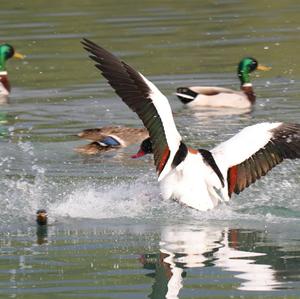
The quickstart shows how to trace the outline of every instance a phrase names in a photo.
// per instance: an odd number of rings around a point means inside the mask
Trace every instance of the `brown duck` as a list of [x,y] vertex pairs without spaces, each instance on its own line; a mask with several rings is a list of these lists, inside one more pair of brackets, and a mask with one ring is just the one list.
[[143,140],[149,136],[147,129],[143,128],[117,127],[108,127],[89,129],[84,130],[76,135],[81,138],[93,141],[92,143],[86,145],[80,146],[75,148],[75,151],[83,154],[92,155],[128,146],[132,144],[139,143]]

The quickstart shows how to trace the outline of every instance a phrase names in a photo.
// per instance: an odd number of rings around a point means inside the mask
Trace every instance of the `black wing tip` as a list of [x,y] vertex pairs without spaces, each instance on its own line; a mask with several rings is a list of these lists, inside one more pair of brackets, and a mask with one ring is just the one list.
[[83,37],[81,41],[81,43],[86,43],[84,42],[88,43],[91,43],[92,41],[87,38]]
[[298,142],[300,142],[300,124],[296,123],[281,123],[280,125],[270,131],[273,133],[272,139],[274,140],[279,139],[283,140],[289,138],[291,138]]
[[88,47],[93,46],[97,46],[97,47],[99,46],[92,41],[86,38],[81,38],[83,39],[79,42],[82,44]]
[[96,55],[97,50],[98,51],[104,51],[109,52],[107,51],[103,48],[98,45],[92,41],[86,38],[83,38],[80,42],[83,46],[84,49],[89,52],[95,55]]
[[100,64],[101,64],[105,61],[110,61],[110,62],[114,61],[120,63],[122,63],[122,61],[115,55],[110,51],[100,46],[86,38],[84,38],[80,41],[86,51],[90,53],[89,57],[96,62]]
[[93,42],[92,42],[89,40],[84,38],[84,39],[79,42],[83,45],[83,47],[84,49],[89,52],[92,52]]
[[282,122],[277,126],[277,127],[272,130],[275,131],[280,131],[278,132],[286,130],[293,131],[297,132],[300,131],[300,124],[296,123]]

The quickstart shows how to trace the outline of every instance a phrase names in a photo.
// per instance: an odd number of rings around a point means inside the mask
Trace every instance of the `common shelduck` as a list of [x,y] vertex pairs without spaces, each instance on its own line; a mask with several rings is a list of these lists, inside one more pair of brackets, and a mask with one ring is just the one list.
[[285,158],[294,159],[300,157],[300,125],[277,122],[267,122],[254,125],[245,128],[236,135],[216,147],[210,151],[205,149],[193,149],[184,143],[176,127],[168,100],[153,83],[148,80],[141,74],[109,52],[85,38],[83,44],[85,49],[91,54],[90,58],[96,62],[96,66],[121,98],[141,119],[149,132],[153,150],[155,164],[162,193],[163,199],[173,199],[193,208],[204,211],[214,208],[217,204],[223,201],[228,201],[233,193],[239,193],[266,173]]
[[93,141],[92,143],[86,145],[80,146],[75,148],[75,152],[76,151],[83,154],[91,155],[101,153],[110,150],[128,146],[136,143],[140,143],[141,141],[149,136],[147,129],[143,128],[138,128],[124,127],[118,126],[120,127],[106,127],[90,129],[86,129],[76,135],[83,139],[87,139]]
[[256,70],[261,70],[265,71],[272,68],[258,64],[257,60],[251,57],[247,57],[242,59],[238,65],[237,74],[240,80],[241,84],[241,91],[236,91],[231,89],[219,87],[199,86],[185,87],[181,87],[177,88],[176,94],[181,101],[183,103],[190,107],[226,107],[237,108],[242,109],[251,107],[255,103],[256,97],[252,85],[250,81],[250,73]]
[[6,44],[0,44],[0,104],[3,103],[7,103],[8,101],[8,97],[10,93],[11,88],[10,85],[8,78],[8,74],[6,68],[6,61],[11,58],[15,58],[22,59],[25,57],[22,54],[15,52],[14,48],[10,45],[5,43]]

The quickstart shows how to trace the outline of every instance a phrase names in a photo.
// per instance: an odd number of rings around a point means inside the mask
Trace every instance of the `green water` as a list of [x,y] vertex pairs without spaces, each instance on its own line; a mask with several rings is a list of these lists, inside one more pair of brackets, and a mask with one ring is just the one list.
[[[300,84],[299,58],[300,4],[296,1],[89,1],[41,1],[26,0],[22,1],[2,1],[0,8],[0,37],[26,56],[25,61],[10,60],[7,65],[12,88],[10,103],[0,107],[0,164],[1,168],[0,183],[0,298],[282,298],[300,298],[299,248],[300,190],[300,163],[296,161],[283,163],[267,176],[234,198],[231,203],[206,213],[194,211],[174,203],[161,200],[151,157],[135,161],[129,156],[136,152],[136,146],[94,157],[81,156],[73,151],[75,146],[86,144],[73,136],[83,129],[111,125],[141,126],[141,122],[118,98],[94,67],[79,42],[85,36],[112,51],[152,80],[169,98],[179,130],[187,142],[193,146],[210,148],[233,135],[244,126],[263,121],[299,122],[300,116],[299,100]],[[239,87],[236,71],[237,64],[242,56],[253,56],[261,63],[272,67],[271,72],[255,72],[251,77],[257,96],[257,103],[253,112],[200,110],[192,111],[183,107],[173,94],[177,86],[192,85],[215,85],[233,88]],[[46,207],[50,218],[48,227],[43,230],[35,226],[35,210]]]

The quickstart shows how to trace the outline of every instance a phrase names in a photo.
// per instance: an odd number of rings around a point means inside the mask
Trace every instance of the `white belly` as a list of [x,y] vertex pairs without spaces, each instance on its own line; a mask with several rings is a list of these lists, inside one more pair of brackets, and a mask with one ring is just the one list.
[[198,210],[205,211],[213,208],[220,202],[220,197],[215,192],[213,188],[221,188],[221,184],[217,176],[210,167],[207,166],[203,161],[201,156],[189,154],[186,159],[168,174],[160,183],[163,199],[172,199],[180,202]]

